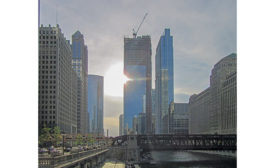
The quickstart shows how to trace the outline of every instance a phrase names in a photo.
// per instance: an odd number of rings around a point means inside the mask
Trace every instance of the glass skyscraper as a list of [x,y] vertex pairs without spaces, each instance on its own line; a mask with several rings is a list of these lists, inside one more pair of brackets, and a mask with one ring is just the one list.
[[103,120],[103,99],[104,93],[103,86],[104,79],[102,76],[94,75],[88,75],[88,103],[89,123],[89,133],[92,133],[98,135],[104,135]]
[[[127,134],[131,132],[134,132],[133,127],[133,120],[134,116],[138,116],[139,113],[146,112],[146,132],[149,133],[151,132],[151,72],[151,40],[150,36],[139,36],[135,38],[124,38],[124,73],[127,77],[131,79],[131,80],[127,82],[124,86],[124,134]],[[145,103],[145,112],[144,109],[144,101]]]
[[160,38],[156,51],[155,61],[156,79],[155,84],[156,88],[156,108],[155,106],[156,114],[156,134],[168,133],[169,115],[168,111],[169,107],[169,104],[174,101],[174,86],[173,63],[173,38],[170,34],[170,29],[165,29],[164,33]]
[[88,61],[88,52],[87,47],[84,42],[84,38],[82,34],[78,31],[76,31],[72,36],[72,43],[71,48],[72,46],[72,66],[74,70],[77,74],[78,79],[77,82],[77,133],[82,133],[84,134],[88,132],[88,122],[87,101],[87,81]]

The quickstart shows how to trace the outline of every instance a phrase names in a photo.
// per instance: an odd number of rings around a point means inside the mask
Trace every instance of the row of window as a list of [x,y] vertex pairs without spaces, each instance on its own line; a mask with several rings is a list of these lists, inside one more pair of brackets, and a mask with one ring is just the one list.
[[[47,114],[47,111],[41,111],[41,114]],[[55,114],[55,111],[49,111],[49,114]]]
[[47,41],[39,41],[39,44],[56,44],[56,41],[49,41],[51,42]]
[[[41,119],[47,119],[47,116],[43,116],[42,114]],[[55,116],[49,116],[49,119],[55,119]]]
[[[41,107],[40,105],[41,109],[48,109],[48,106],[46,106],[42,105]],[[49,106],[49,109],[55,109],[57,107],[55,106]]]
[[40,80],[40,83],[45,84],[43,83],[48,84],[48,83],[51,84],[56,84],[56,81],[54,80],[52,81],[51,79],[50,81],[46,80]]
[[46,121],[41,121],[41,125],[42,125],[46,124],[44,125],[51,124],[55,124],[55,121],[51,121],[53,122],[49,121],[48,122]]
[[47,105],[48,103],[51,104],[55,104],[55,101],[45,101],[47,100],[43,101],[43,100],[39,102],[42,104],[43,104]]
[[44,36],[40,35],[39,38],[40,39],[56,39],[56,36]]
[[51,84],[48,88],[48,86],[41,86],[41,89],[49,89],[47,88],[51,89],[55,89],[57,87],[55,86],[51,86]]
[[[39,97],[42,99],[46,98],[44,99],[48,99],[48,98],[47,94],[46,96],[42,95]],[[55,95],[51,96],[50,94],[49,98],[52,99],[52,98],[55,99],[57,97]]]
[[56,31],[52,30],[50,31],[44,30],[40,30],[39,33],[42,34],[56,34]]
[[41,65],[42,64],[48,64],[48,63],[52,64],[56,64],[56,61],[39,61]]
[[39,50],[39,54],[56,54],[56,51],[46,50]]
[[47,56],[40,56],[40,59],[50,59],[48,58],[52,59],[56,59],[56,56],[51,56],[45,55]]
[[54,76],[51,75],[49,76],[39,76],[39,79],[56,79],[56,76],[52,75]]
[[40,69],[55,69],[57,67],[55,66],[39,66]]
[[55,94],[56,93],[55,90],[51,91],[50,89],[49,93],[47,90],[43,90],[38,92],[40,93],[38,94],[45,94],[43,93],[47,94],[50,93],[54,93]]
[[44,70],[40,71],[42,74],[56,74],[56,71],[45,71]]

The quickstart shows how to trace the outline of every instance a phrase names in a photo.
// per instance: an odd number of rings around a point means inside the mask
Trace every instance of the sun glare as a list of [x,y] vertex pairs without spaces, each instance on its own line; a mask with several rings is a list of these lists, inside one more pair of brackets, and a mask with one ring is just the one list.
[[107,72],[105,73],[104,78],[104,90],[105,94],[111,96],[122,97],[123,95],[123,87],[124,83],[125,83],[129,80],[131,80],[128,77],[123,74],[123,63],[117,63],[109,68]]

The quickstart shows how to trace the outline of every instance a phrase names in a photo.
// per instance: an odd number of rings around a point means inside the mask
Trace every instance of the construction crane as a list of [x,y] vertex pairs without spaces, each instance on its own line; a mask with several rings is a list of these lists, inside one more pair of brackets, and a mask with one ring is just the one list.
[[146,13],[143,18],[136,32],[134,29],[133,27],[133,37],[136,38],[138,32],[145,19],[148,14],[149,13]]

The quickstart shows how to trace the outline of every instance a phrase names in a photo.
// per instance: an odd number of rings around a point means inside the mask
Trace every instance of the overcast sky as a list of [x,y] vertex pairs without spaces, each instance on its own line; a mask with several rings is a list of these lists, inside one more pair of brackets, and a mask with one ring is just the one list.
[[[63,33],[67,39],[71,40],[71,35],[78,30],[84,35],[86,45],[88,46],[89,58],[89,66],[88,70],[89,74],[104,75],[110,66],[123,61],[123,36],[132,36],[132,29],[137,28],[145,13],[149,13],[147,17],[139,31],[138,35],[150,35],[152,42],[153,88],[155,78],[154,74],[155,52],[158,41],[165,28],[169,28],[174,41],[174,72],[175,102],[188,102],[189,96],[195,93],[198,93],[209,86],[209,78],[211,70],[214,64],[224,57],[232,53],[236,53],[236,0],[40,0],[40,23],[46,25],[50,24],[53,25],[59,24]],[[118,116],[123,113],[122,102],[122,97],[113,97],[105,95],[104,100],[104,130],[109,129],[110,135],[114,136],[118,135]]]

